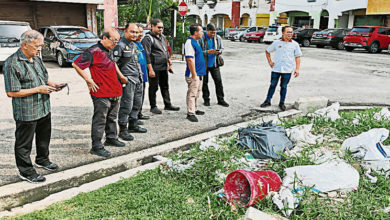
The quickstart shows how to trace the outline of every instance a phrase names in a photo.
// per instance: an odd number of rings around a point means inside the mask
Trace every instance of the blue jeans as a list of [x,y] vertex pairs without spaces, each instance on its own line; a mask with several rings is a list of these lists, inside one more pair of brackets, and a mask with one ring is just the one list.
[[287,92],[287,86],[289,82],[291,77],[291,72],[290,74],[282,73],[272,72],[271,77],[271,84],[268,91],[267,97],[266,101],[270,102],[274,93],[280,77],[281,79],[280,88],[281,86],[280,95],[280,103],[284,103],[285,101],[286,96]]

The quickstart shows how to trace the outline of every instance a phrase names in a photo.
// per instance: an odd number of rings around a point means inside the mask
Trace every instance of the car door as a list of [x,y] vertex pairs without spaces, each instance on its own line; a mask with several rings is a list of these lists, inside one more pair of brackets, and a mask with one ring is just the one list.
[[48,58],[52,60],[56,60],[57,47],[59,46],[59,43],[57,38],[55,34],[52,29],[48,28],[46,32],[45,41],[46,42],[48,42]]
[[40,31],[44,37],[44,44],[41,51],[43,60],[49,60],[50,58],[50,45],[49,47],[50,42],[48,40],[47,42],[46,33],[48,29],[46,28],[42,28],[38,31]]
[[387,49],[389,47],[390,41],[390,28],[385,28],[387,29],[386,32],[386,38],[385,36],[386,41],[385,41],[384,45],[382,45],[380,46],[384,49]]

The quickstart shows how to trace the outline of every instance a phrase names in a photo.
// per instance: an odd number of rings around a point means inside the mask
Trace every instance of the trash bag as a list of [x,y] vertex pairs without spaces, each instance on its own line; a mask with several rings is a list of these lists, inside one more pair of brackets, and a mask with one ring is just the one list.
[[325,108],[320,109],[312,113],[308,114],[309,117],[323,117],[328,119],[332,121],[336,121],[337,119],[341,118],[339,114],[338,113],[340,106],[341,105],[337,102],[335,103],[332,104],[332,105]]
[[293,146],[291,141],[287,138],[286,132],[284,128],[280,126],[274,125],[270,122],[266,122],[259,126],[250,126],[246,128],[242,128],[238,130],[239,134],[239,138],[237,142],[242,148],[251,150],[251,154],[256,158],[261,159],[266,159],[270,158],[275,159],[279,159],[281,158],[280,154],[287,148],[291,150]]

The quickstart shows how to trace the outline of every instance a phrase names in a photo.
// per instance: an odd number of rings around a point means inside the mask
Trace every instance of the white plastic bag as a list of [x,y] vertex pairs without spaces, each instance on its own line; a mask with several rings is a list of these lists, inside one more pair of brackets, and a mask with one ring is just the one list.
[[383,120],[389,120],[390,118],[390,110],[389,112],[388,108],[382,108],[380,112],[374,114],[374,119],[375,119],[379,122]]
[[312,130],[313,124],[307,124],[305,125],[298,125],[286,130],[287,135],[289,138],[293,143],[295,147],[298,146],[310,145],[314,145],[321,142],[322,142],[323,135],[313,135],[310,131]]
[[338,113],[340,105],[337,101],[336,103],[334,103],[330,106],[318,110],[313,113],[308,114],[308,116],[313,117],[324,117],[329,119],[332,121],[334,121],[340,118],[341,118],[339,114]]

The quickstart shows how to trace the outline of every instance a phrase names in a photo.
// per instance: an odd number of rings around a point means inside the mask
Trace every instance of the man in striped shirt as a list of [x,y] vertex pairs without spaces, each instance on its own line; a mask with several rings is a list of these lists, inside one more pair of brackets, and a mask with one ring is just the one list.
[[34,135],[36,140],[37,155],[35,159],[36,166],[52,171],[58,169],[58,166],[49,160],[49,146],[51,134],[50,93],[61,90],[59,84],[49,81],[48,77],[48,73],[41,59],[37,56],[42,48],[43,44],[43,35],[34,30],[29,30],[22,34],[20,49],[7,59],[3,68],[5,84],[5,88],[7,96],[12,98],[13,115],[16,122],[15,141],[15,156],[20,178],[29,182],[36,183],[45,181],[45,177],[36,173],[30,157]]

